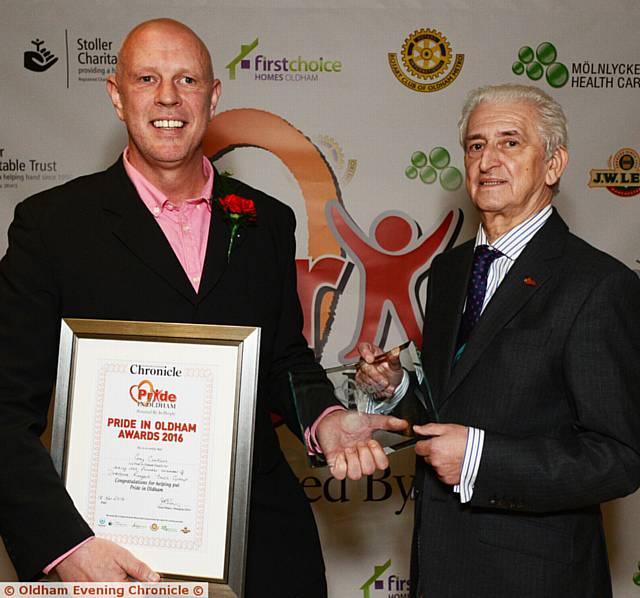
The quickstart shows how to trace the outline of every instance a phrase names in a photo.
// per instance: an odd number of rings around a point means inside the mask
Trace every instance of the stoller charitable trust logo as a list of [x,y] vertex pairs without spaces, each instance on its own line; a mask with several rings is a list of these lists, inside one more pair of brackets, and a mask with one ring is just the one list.
[[35,72],[44,72],[53,66],[58,60],[56,56],[44,46],[44,41],[37,38],[30,43],[36,48],[34,49],[25,50],[23,64],[25,69]]
[[64,29],[64,40],[59,39],[61,30],[52,45],[57,48],[61,60],[45,45],[45,41],[37,37],[31,41],[32,47],[23,52],[23,67],[27,70],[38,73],[46,71],[58,63],[62,65],[63,71],[57,70],[58,76],[66,76],[66,86],[68,90],[73,79],[77,78],[78,83],[96,82],[104,83],[109,74],[114,73],[117,63],[117,54],[114,41],[100,34],[96,36],[93,32],[87,36],[83,34],[76,36],[68,29]]
[[252,72],[254,80],[262,81],[301,82],[318,81],[320,76],[330,75],[342,72],[343,65],[341,60],[329,59],[322,57],[304,57],[300,54],[293,57],[276,56],[276,57],[254,52],[259,44],[259,38],[255,38],[251,43],[241,45],[240,51],[225,67],[228,71],[230,80],[237,80],[238,70]]
[[408,88],[418,92],[433,92],[442,90],[451,84],[460,73],[464,62],[464,54],[453,55],[449,40],[439,31],[428,28],[421,28],[408,35],[404,42],[400,53],[401,62],[398,58],[397,54],[392,52],[388,53],[388,62],[395,77]]
[[640,194],[640,157],[637,151],[631,148],[622,148],[610,157],[608,163],[609,169],[592,169],[590,172],[590,177],[588,185],[591,188],[605,188],[611,193],[620,197],[630,197]]

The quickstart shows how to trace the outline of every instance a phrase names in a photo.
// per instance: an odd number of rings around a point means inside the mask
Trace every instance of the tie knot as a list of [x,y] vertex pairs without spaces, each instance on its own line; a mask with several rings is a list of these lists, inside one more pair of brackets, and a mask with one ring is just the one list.
[[473,262],[473,271],[478,272],[488,272],[490,266],[494,260],[504,255],[500,251],[492,248],[488,245],[479,245],[475,248]]
[[489,246],[490,245],[483,244],[476,246],[474,253],[474,261],[487,259],[492,261],[503,255],[500,251]]

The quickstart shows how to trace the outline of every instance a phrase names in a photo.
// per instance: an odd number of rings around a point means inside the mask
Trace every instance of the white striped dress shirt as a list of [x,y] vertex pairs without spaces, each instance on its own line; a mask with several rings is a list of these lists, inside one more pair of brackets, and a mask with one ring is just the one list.
[[[482,307],[483,311],[506,276],[511,267],[533,237],[540,229],[552,214],[552,206],[548,205],[539,212],[501,236],[492,243],[488,243],[483,226],[479,227],[474,248],[480,245],[488,245],[492,248],[500,251],[503,255],[495,259],[488,270],[487,288]],[[461,502],[465,503],[471,500],[473,489],[479,468],[481,459],[484,440],[484,431],[470,426],[461,473],[461,480],[459,485],[454,486],[454,492],[459,492]]]

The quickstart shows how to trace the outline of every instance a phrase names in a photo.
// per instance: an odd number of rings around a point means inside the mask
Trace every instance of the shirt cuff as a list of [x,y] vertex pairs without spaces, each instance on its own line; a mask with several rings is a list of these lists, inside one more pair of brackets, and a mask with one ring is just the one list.
[[396,388],[393,395],[388,399],[377,399],[367,396],[364,412],[374,414],[381,414],[385,415],[391,412],[405,396],[409,387],[410,382],[408,372],[403,368],[403,376],[400,382]]
[[335,411],[340,410],[346,410],[343,406],[335,405],[324,410],[316,419],[310,428],[308,426],[304,432],[304,436],[308,454],[313,455],[323,454],[322,448],[317,440],[316,435],[317,426],[326,416]]
[[475,483],[479,468],[483,447],[485,431],[473,427],[469,427],[468,435],[462,467],[460,484],[454,486],[454,492],[460,493],[460,503],[466,503],[471,500]]
[[89,541],[93,540],[95,536],[90,536],[83,541],[78,544],[52,562],[43,569],[43,574],[48,575],[51,571],[53,569],[65,559]]

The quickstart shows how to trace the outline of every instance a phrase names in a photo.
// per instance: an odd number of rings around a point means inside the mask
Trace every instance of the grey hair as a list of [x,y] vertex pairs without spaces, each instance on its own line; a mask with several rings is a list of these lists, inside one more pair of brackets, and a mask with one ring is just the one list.
[[514,84],[500,84],[476,88],[469,93],[464,104],[458,125],[461,145],[465,148],[465,140],[470,114],[482,103],[497,103],[526,102],[530,104],[536,109],[538,116],[536,127],[545,149],[545,159],[549,160],[558,147],[568,148],[567,120],[563,110],[559,103],[542,90],[534,86]]

